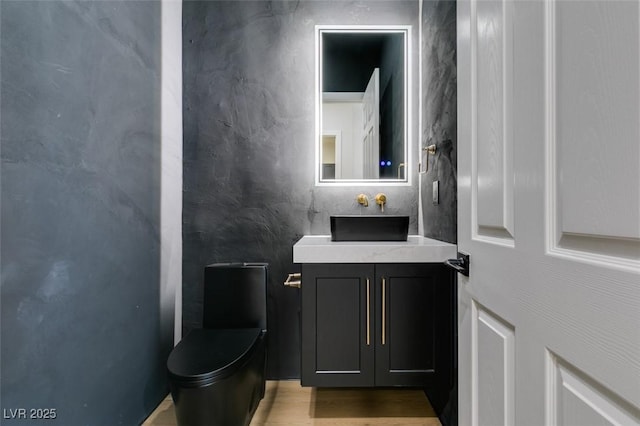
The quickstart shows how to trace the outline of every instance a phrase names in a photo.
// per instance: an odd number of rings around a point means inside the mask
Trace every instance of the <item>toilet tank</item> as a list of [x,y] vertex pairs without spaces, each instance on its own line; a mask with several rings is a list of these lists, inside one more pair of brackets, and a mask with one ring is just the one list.
[[267,329],[266,291],[268,279],[268,263],[216,263],[205,267],[204,276],[203,323],[203,328],[256,328]]

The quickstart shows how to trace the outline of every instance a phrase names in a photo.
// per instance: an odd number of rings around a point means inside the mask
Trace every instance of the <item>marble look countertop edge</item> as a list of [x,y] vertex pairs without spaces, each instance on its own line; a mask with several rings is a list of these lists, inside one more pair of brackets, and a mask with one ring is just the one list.
[[411,234],[406,242],[378,242],[374,241],[364,242],[332,242],[329,235],[305,235],[293,247],[293,263],[299,264],[304,263],[441,263],[448,259],[457,257],[457,245]]

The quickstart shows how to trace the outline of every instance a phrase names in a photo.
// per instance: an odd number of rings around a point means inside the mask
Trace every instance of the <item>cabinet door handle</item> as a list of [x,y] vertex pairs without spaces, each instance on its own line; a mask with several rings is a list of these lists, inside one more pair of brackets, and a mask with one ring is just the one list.
[[386,280],[383,276],[382,279],[382,335],[381,337],[382,345],[385,345],[386,341]]
[[370,281],[368,277],[366,280],[366,343],[368,347],[370,344]]

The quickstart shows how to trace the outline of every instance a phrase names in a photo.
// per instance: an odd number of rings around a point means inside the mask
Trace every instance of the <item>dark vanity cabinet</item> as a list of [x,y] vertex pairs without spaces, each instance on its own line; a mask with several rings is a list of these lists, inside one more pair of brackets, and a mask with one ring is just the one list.
[[375,349],[373,316],[374,312],[374,266],[363,264],[302,264],[301,307],[302,322],[301,327],[301,385],[306,386],[330,387],[339,386],[374,386]]
[[442,374],[450,374],[453,360],[452,343],[452,277],[442,264],[400,264],[303,264],[301,293],[302,301],[302,350],[301,381],[303,386],[333,387],[348,386],[405,386],[430,387],[437,381],[447,380]]

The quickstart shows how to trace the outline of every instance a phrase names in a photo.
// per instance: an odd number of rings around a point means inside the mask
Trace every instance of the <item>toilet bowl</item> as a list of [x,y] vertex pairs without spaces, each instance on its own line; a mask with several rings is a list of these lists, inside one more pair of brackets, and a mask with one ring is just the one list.
[[172,351],[167,362],[172,397],[174,401],[177,422],[179,426],[236,426],[248,425],[260,401],[264,397],[266,357],[266,299],[267,265],[260,263],[244,263],[240,264],[216,264],[205,267],[205,279],[203,328],[192,330]]

